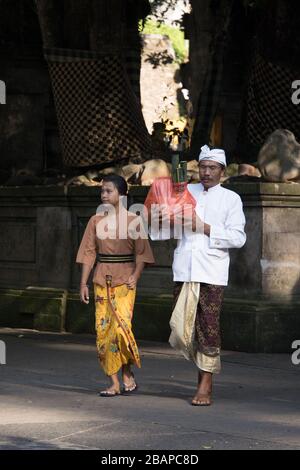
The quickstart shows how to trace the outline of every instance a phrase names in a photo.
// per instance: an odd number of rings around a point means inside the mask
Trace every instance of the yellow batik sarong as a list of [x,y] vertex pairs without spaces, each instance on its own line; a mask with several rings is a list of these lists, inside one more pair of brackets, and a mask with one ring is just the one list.
[[105,374],[109,376],[118,372],[123,365],[130,364],[134,364],[141,367],[139,354],[136,342],[132,330],[132,325],[131,323],[136,293],[136,289],[129,289],[126,284],[121,285],[113,288],[109,286],[105,287],[94,284],[95,304],[95,315],[96,339],[97,351],[100,364],[103,369]]

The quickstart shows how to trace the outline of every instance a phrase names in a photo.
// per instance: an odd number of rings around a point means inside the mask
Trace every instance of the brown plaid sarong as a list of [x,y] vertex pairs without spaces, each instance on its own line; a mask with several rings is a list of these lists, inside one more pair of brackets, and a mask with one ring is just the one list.
[[[195,323],[195,339],[197,343],[199,352],[212,357],[220,355],[221,342],[220,327],[220,315],[224,293],[224,286],[201,283],[200,288],[200,296],[197,308]],[[174,286],[174,306],[175,306],[183,284],[182,282],[176,282]]]

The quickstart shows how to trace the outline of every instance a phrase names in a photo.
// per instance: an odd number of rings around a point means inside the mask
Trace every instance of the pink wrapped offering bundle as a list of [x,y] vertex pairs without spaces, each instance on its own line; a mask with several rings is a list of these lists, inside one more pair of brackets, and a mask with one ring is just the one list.
[[191,218],[196,205],[196,201],[187,188],[187,182],[179,182],[174,183],[171,177],[162,177],[154,180],[154,181],[149,191],[144,204],[148,211],[148,216],[152,217],[159,212],[165,218],[169,217],[172,224],[182,223],[182,217],[186,219]]

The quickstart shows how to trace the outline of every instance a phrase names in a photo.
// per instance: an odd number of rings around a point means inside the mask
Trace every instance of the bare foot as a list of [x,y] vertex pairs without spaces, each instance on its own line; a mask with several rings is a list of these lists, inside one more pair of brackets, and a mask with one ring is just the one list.
[[198,391],[197,392],[195,396],[192,401],[192,405],[195,406],[210,406],[212,402],[210,393],[204,394],[203,394]]
[[211,398],[212,390],[212,374],[207,372],[202,371],[201,373],[199,370],[198,379],[198,386],[197,391],[193,399],[191,404],[194,406],[210,406],[212,402]]

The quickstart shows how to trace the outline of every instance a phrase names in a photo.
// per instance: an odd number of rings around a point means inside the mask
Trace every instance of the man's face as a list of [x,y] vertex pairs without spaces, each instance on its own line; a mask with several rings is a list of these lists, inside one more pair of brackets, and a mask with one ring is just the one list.
[[208,160],[204,160],[199,163],[199,173],[200,181],[203,185],[205,189],[208,189],[220,183],[221,178],[224,174],[224,167],[220,164],[216,162]]

